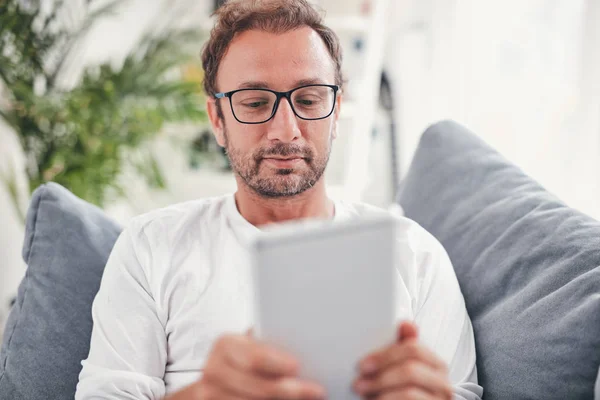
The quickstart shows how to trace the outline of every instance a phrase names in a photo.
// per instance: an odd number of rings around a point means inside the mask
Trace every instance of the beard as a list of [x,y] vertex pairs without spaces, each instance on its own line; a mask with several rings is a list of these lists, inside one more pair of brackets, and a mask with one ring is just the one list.
[[[267,148],[261,148],[250,154],[246,154],[233,146],[228,139],[227,133],[225,130],[225,149],[233,170],[244,182],[247,186],[260,196],[267,198],[278,198],[295,196],[302,193],[311,188],[321,179],[329,160],[332,142],[331,136],[328,142],[328,146],[322,154],[316,154],[310,147],[293,144],[279,143]],[[304,160],[298,168],[271,168],[263,164],[264,158],[275,156],[285,157],[294,156],[302,157]]]

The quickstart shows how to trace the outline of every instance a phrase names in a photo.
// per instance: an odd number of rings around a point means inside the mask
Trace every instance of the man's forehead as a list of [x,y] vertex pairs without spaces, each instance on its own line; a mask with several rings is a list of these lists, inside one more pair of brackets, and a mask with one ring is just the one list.
[[238,88],[245,87],[266,87],[278,90],[283,86],[291,88],[308,84],[324,83],[331,84],[335,74],[333,61],[323,41],[315,31],[309,28],[302,28],[278,34],[255,30],[243,32],[232,41],[219,67],[218,81],[228,88],[221,88],[228,91],[232,87]]

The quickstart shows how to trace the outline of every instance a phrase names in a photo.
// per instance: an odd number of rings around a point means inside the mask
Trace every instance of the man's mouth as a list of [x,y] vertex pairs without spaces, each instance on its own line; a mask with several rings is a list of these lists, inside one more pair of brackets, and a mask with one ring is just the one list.
[[272,156],[262,158],[269,164],[276,168],[283,169],[287,169],[292,168],[300,163],[304,161],[304,158],[298,155],[294,156],[284,156],[286,157],[278,156]]
[[284,161],[287,160],[301,159],[304,158],[298,155],[294,155],[296,156],[288,156],[284,157],[280,156],[272,156],[264,157],[265,159],[282,160]]

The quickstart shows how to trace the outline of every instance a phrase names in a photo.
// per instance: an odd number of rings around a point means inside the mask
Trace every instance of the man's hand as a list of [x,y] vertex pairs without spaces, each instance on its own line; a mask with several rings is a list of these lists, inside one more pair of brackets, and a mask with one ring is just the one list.
[[405,321],[399,326],[397,341],[392,345],[368,356],[359,363],[360,375],[354,384],[355,391],[365,398],[380,400],[402,400],[406,399],[433,400],[451,400],[453,395],[452,387],[448,377],[448,370],[446,365],[434,354],[418,342],[418,335],[416,325]]
[[257,341],[249,335],[229,335],[219,338],[214,345],[203,370],[203,377],[196,383],[166,399],[167,400],[242,400],[247,399],[316,400],[325,399],[324,389],[316,384],[300,380],[297,376],[299,367],[297,361],[290,356]]

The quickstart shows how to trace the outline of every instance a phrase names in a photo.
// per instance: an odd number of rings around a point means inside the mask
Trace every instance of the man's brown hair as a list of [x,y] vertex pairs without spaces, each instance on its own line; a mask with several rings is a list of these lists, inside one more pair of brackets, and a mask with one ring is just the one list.
[[218,92],[216,85],[217,73],[221,61],[235,35],[248,30],[257,29],[273,33],[282,33],[306,26],[316,31],[322,38],[334,62],[335,68],[335,84],[342,86],[343,80],[341,68],[342,64],[342,52],[338,37],[332,30],[324,25],[322,16],[307,0],[229,0],[215,12],[216,22],[209,39],[202,52],[202,62],[205,73],[204,82],[204,89],[209,97]]

